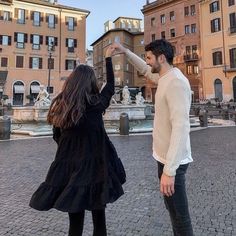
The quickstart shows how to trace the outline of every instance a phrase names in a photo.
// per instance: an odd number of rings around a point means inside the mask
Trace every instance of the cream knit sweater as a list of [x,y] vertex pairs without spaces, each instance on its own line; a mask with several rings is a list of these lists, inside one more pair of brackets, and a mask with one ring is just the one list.
[[155,111],[153,133],[153,157],[160,162],[164,164],[164,173],[169,176],[175,176],[177,167],[182,164],[186,164],[192,162],[190,140],[189,134],[190,130],[189,113],[191,102],[191,90],[188,79],[185,77],[179,69],[173,68],[161,77],[159,78],[158,74],[151,73],[151,67],[146,64],[140,57],[128,50],[126,52],[129,61],[134,67],[148,78],[158,83],[158,86],[155,97]]

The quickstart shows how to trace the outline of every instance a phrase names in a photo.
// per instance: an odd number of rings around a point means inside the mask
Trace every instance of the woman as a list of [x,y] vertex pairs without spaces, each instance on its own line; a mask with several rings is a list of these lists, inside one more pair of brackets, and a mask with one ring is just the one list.
[[105,208],[107,203],[111,203],[117,200],[123,193],[122,185],[125,181],[125,172],[122,163],[118,157],[115,149],[108,137],[105,130],[102,116],[109,104],[114,92],[114,76],[111,57],[114,49],[110,46],[105,53],[106,61],[107,83],[100,94],[97,84],[97,82],[94,72],[92,68],[86,65],[80,65],[74,70],[65,83],[61,93],[53,100],[48,113],[48,122],[53,125],[53,138],[58,143],[58,147],[55,158],[49,169],[45,182],[42,183],[32,197],[30,203],[31,207],[38,210],[48,210],[52,208],[69,213],[69,236],[82,236],[85,210],[91,210],[92,214],[94,229],[93,236],[106,236]]

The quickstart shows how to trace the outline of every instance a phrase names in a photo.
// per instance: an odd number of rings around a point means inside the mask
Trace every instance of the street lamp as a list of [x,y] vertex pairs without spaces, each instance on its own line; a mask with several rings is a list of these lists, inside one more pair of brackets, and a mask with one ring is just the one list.
[[50,95],[50,82],[51,76],[52,60],[52,53],[54,50],[54,42],[51,41],[48,46],[48,51],[49,55],[48,62],[48,82],[47,91]]

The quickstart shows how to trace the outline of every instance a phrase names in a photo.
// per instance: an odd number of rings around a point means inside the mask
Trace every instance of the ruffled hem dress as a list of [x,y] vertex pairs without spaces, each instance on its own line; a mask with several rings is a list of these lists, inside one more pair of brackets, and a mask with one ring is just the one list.
[[29,205],[36,210],[45,211],[53,208],[65,212],[75,213],[84,210],[88,210],[103,209],[107,203],[111,203],[115,201],[124,194],[122,186],[126,180],[126,174],[122,163],[112,143],[106,133],[104,126],[102,115],[110,103],[111,98],[114,93],[114,77],[111,58],[106,58],[107,83],[99,95],[98,100],[94,105],[88,105],[85,113],[76,125],[70,128],[62,130],[57,127],[53,127],[53,139],[57,142],[58,146],[55,158],[49,169],[45,180],[38,188],[32,196]]

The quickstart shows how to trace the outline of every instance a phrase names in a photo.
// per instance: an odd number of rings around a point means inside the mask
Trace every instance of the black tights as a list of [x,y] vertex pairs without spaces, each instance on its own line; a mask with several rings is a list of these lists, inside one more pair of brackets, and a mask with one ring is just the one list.
[[[102,210],[92,210],[92,216],[94,229],[93,232],[93,236],[107,236],[106,228],[105,209],[100,209]],[[69,213],[69,222],[70,220],[69,229],[69,236],[82,236],[83,231],[84,219],[85,211],[81,211],[77,213]]]

